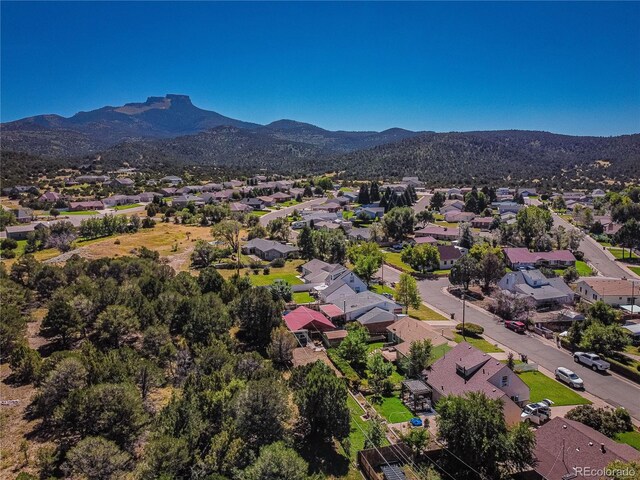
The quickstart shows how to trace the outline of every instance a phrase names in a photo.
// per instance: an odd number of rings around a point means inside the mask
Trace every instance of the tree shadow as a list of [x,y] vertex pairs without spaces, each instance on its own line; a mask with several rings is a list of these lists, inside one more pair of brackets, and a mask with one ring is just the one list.
[[304,443],[298,448],[298,453],[308,462],[310,471],[313,474],[320,473],[324,475],[339,477],[344,476],[349,472],[350,460],[336,450],[334,443],[318,440],[311,440]]

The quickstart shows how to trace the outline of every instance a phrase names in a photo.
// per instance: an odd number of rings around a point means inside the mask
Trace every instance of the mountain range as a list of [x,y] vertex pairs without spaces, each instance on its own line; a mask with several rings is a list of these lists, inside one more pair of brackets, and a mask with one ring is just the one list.
[[145,102],[103,107],[66,118],[58,115],[40,115],[2,124],[1,133],[3,162],[6,168],[16,157],[40,165],[71,165],[84,159],[99,158],[102,164],[111,167],[125,164],[150,169],[162,165],[177,169],[190,165],[202,168],[225,168],[243,171],[262,169],[282,173],[320,173],[326,171],[340,171],[343,176],[358,178],[384,178],[417,175],[432,184],[517,183],[536,181],[553,185],[573,185],[638,182],[640,175],[640,134],[611,137],[588,137],[561,135],[538,131],[420,132],[394,128],[380,132],[331,131],[306,123],[283,119],[264,125],[239,120],[196,107],[186,95],[169,94],[163,97],[149,97]]

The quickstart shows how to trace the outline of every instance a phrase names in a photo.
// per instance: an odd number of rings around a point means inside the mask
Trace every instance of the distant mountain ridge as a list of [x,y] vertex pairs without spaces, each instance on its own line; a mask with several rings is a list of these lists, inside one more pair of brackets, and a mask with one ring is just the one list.
[[187,135],[194,135],[218,127],[225,126],[257,131],[280,140],[309,143],[334,152],[346,152],[407,138],[416,134],[407,130],[393,129],[382,132],[332,132],[316,126],[291,120],[279,120],[264,126],[227,117],[216,112],[201,109],[195,106],[187,95],[168,94],[163,97],[150,97],[143,103],[130,103],[120,106],[107,106],[86,112],[79,112],[68,118],[51,114],[34,116],[2,124],[3,148],[33,154],[70,157],[94,153],[122,142],[134,140],[172,138]]

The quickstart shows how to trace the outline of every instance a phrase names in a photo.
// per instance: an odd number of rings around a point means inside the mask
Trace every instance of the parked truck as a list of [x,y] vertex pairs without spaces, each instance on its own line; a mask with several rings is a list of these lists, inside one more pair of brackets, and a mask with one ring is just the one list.
[[610,367],[610,363],[603,360],[598,355],[594,353],[580,352],[574,352],[574,360],[576,363],[580,363],[591,368],[595,371],[607,371]]

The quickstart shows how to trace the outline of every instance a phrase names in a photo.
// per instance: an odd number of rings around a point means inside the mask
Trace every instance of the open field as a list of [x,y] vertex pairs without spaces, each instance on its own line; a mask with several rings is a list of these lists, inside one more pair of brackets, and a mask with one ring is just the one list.
[[535,371],[518,373],[518,376],[530,387],[530,402],[536,402],[546,398],[553,401],[556,406],[581,405],[591,404],[591,402],[577,393],[577,392],[540,372]]

